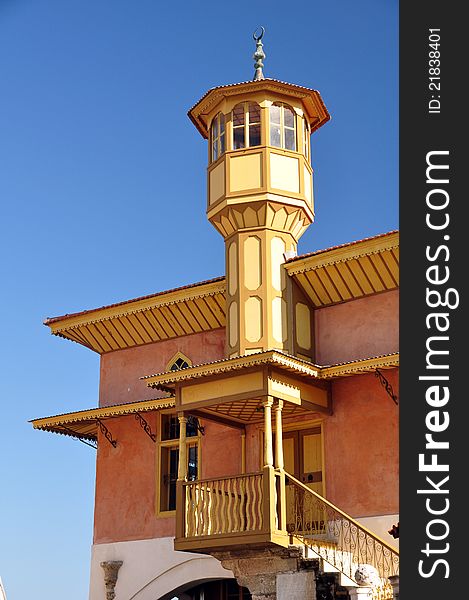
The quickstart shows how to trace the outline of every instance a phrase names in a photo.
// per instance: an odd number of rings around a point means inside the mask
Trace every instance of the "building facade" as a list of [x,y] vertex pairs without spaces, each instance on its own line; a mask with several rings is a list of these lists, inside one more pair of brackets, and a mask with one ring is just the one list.
[[313,170],[310,161],[310,136],[330,118],[318,91],[271,79],[262,75],[262,42],[257,40],[255,80],[213,88],[190,110],[189,117],[208,144],[207,217],[225,240],[226,276],[46,321],[53,334],[80,343],[101,355],[99,407],[32,421],[35,428],[76,437],[97,448],[94,532],[91,565],[90,599],[140,600],[222,598],[324,598],[355,597],[371,590],[375,598],[391,598],[398,571],[398,552],[388,531],[398,522],[398,293],[399,239],[396,231],[297,257],[297,241],[314,219]]

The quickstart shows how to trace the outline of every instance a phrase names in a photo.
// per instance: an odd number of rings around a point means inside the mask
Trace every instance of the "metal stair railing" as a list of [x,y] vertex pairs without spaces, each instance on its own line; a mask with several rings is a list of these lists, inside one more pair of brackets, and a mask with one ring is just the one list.
[[399,574],[399,552],[379,537],[323,497],[306,486],[289,474],[285,473],[288,482],[290,500],[287,510],[287,529],[292,544],[295,539],[308,547],[321,558],[351,580],[355,581],[355,573],[358,565],[371,565],[378,571],[380,582],[376,587],[376,598],[392,598],[392,589],[387,577]]

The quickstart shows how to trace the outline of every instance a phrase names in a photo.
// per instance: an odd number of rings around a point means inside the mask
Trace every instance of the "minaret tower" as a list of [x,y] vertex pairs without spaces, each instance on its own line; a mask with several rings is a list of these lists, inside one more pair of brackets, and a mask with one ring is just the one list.
[[211,223],[224,236],[226,252],[227,318],[226,356],[230,358],[274,349],[291,352],[291,317],[288,307],[288,283],[282,266],[287,256],[295,254],[298,240],[314,219],[312,168],[310,162],[310,135],[329,120],[330,116],[318,92],[308,88],[264,77],[262,39],[265,30],[261,27],[261,34],[253,36],[256,43],[254,77],[252,81],[222,86],[209,90],[188,114],[203,137],[209,141],[207,185],[207,216]]

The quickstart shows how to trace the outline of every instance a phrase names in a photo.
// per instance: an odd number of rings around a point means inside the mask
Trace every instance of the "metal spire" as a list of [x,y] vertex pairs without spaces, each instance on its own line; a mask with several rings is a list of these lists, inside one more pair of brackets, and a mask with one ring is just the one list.
[[257,29],[253,32],[253,38],[256,43],[256,50],[252,57],[255,61],[255,74],[252,81],[264,80],[264,75],[262,69],[264,65],[262,61],[266,58],[266,56],[263,50],[263,45],[261,40],[265,32],[264,27],[260,26],[261,31],[260,35],[256,35]]

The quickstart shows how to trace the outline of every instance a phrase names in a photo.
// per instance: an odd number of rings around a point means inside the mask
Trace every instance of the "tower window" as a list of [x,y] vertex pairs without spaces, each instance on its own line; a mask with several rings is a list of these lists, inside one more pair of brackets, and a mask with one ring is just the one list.
[[225,151],[225,115],[220,112],[214,118],[212,122],[211,129],[211,154],[212,162],[217,160]]
[[296,151],[296,125],[295,114],[293,110],[290,106],[280,103],[275,103],[270,108],[270,145],[284,149]]
[[261,114],[260,107],[257,103],[247,102],[243,102],[238,104],[233,108],[232,115],[233,143],[233,149],[235,150],[250,147],[259,146],[261,142]]

